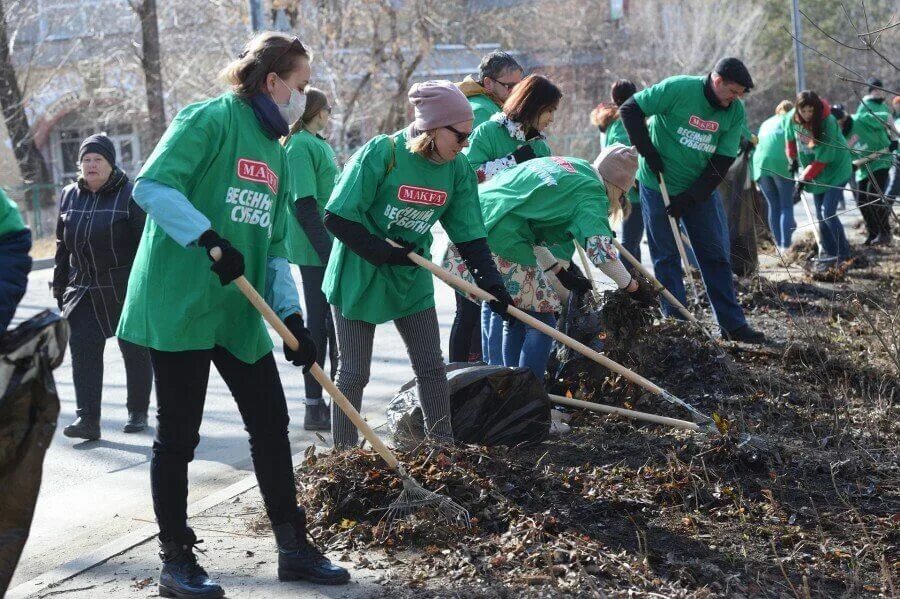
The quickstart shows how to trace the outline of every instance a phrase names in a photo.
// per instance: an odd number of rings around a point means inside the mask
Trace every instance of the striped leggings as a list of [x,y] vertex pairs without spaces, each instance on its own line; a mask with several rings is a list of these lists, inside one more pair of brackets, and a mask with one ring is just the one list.
[[[427,434],[431,439],[441,442],[452,442],[452,431],[449,408],[449,392],[444,361],[440,349],[440,336],[435,308],[430,308],[420,312],[396,319],[394,323],[405,344],[415,376],[418,395],[423,412]],[[361,409],[363,391],[369,380],[374,336],[376,325],[360,320],[349,320],[343,317],[339,308],[331,306],[337,336],[338,366],[336,385],[358,411]],[[340,449],[352,448],[358,444],[358,430],[334,402],[332,402],[332,428],[335,448]]]

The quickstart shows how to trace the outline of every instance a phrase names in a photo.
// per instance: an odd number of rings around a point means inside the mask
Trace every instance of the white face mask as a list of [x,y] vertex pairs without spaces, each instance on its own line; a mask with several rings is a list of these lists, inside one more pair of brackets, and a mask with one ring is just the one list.
[[[296,89],[289,89],[290,93],[289,101],[285,104],[275,103],[281,115],[290,127],[292,125],[303,116],[306,106],[306,95],[300,92]],[[278,80],[286,87],[288,87],[279,76]]]

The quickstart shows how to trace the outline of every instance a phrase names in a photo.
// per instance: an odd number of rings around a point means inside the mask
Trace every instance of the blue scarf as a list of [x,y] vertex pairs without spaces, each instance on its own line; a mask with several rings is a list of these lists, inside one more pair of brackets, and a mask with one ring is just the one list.
[[248,100],[262,128],[268,137],[272,139],[277,139],[289,135],[289,126],[281,115],[275,102],[266,94],[258,93]]

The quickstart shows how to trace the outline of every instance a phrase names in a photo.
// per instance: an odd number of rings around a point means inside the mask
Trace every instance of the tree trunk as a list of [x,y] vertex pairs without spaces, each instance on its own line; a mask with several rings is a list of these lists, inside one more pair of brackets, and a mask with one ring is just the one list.
[[164,100],[160,53],[160,47],[156,0],[140,0],[132,5],[141,22],[142,46],[141,65],[144,73],[148,115],[150,124],[151,146],[155,146],[165,131],[167,125]]
[[0,104],[11,141],[14,154],[24,180],[29,184],[51,184],[51,175],[42,155],[35,145],[25,109],[23,97],[9,51],[9,43],[5,12],[5,8],[0,0]]

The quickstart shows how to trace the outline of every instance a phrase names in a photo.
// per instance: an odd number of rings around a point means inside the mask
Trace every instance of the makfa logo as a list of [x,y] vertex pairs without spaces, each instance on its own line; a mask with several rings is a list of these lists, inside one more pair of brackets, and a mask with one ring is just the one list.
[[243,158],[240,158],[237,163],[237,176],[242,179],[253,182],[266,184],[273,193],[277,193],[278,189],[278,176],[270,169],[266,163]]
[[447,198],[447,193],[443,191],[408,185],[401,185],[398,190],[398,199],[403,202],[431,206],[443,206]]
[[708,131],[713,132],[717,131],[719,127],[719,123],[715,121],[708,121],[701,118],[693,114],[688,121],[691,126],[704,131]]

